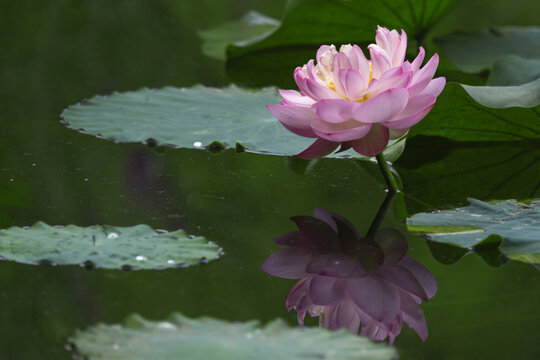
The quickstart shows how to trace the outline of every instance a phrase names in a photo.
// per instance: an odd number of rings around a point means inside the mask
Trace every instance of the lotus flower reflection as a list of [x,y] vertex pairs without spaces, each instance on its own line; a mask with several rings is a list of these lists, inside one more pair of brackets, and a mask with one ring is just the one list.
[[302,67],[297,67],[294,73],[294,79],[301,92],[293,90],[280,90],[280,94],[283,99],[280,105],[267,105],[268,110],[290,131],[300,136],[317,139],[313,144],[296,156],[309,159],[322,157],[331,153],[341,144],[340,152],[352,147],[356,152],[368,156],[375,156],[385,149],[390,139],[397,139],[406,133],[409,128],[423,119],[434,105],[437,97],[445,86],[445,77],[433,78],[439,62],[437,53],[421,68],[426,52],[420,46],[418,56],[411,62],[405,60],[407,37],[404,31],[400,35],[397,31],[379,27],[376,33],[376,44],[368,45],[370,60],[366,59],[365,55],[357,45],[343,45],[338,52],[333,45],[320,47],[316,55],[317,64],[312,60]]
[[391,345],[400,332],[404,322],[416,331],[422,340],[426,340],[428,332],[424,316],[418,304],[434,296],[437,290],[437,281],[425,267],[406,255],[407,241],[396,229],[380,229],[372,240],[360,237],[357,231],[347,220],[340,216],[322,209],[315,209],[314,213],[315,217],[299,216],[291,218],[300,230],[277,237],[275,242],[286,247],[269,256],[260,268],[269,274],[283,278],[300,279],[290,291],[286,299],[287,310],[295,309],[298,313],[298,321],[301,326],[307,313],[313,317],[319,316],[320,326],[332,330],[347,328],[356,334],[361,326],[360,334],[375,340],[384,340],[387,336]]

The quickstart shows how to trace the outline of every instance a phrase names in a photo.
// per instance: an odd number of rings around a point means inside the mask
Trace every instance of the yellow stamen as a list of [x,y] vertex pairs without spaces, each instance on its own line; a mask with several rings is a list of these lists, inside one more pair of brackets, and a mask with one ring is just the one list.
[[325,86],[334,91],[336,91],[335,85],[333,81],[334,80],[328,80],[327,82],[326,80]]
[[[336,91],[335,83],[334,83],[333,79],[330,75],[325,82],[323,79],[324,83],[324,86],[334,91]],[[367,85],[368,87],[373,78],[373,73],[372,64],[370,61],[368,64],[370,73],[369,78],[369,80]],[[362,102],[363,102],[369,99],[369,97],[368,96],[364,96],[364,98],[355,101]],[[319,73],[319,76],[322,80],[322,75],[323,74]],[[350,100],[343,95],[342,95],[346,100]]]

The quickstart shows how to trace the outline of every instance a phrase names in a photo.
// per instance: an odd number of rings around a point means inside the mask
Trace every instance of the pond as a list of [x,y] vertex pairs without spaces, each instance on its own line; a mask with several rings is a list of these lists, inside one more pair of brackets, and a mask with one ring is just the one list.
[[[285,299],[296,280],[273,277],[259,269],[267,258],[284,246],[274,244],[274,238],[298,229],[291,216],[313,216],[315,209],[326,209],[347,219],[362,236],[378,218],[381,228],[392,228],[406,238],[407,256],[422,264],[437,280],[437,293],[421,304],[430,334],[425,342],[406,324],[392,346],[401,359],[540,359],[538,336],[540,281],[540,219],[533,200],[540,197],[539,129],[539,104],[488,106],[496,95],[475,96],[457,83],[480,85],[501,80],[480,65],[485,58],[456,66],[442,54],[438,72],[447,79],[447,86],[431,113],[410,133],[403,151],[391,165],[402,190],[392,194],[374,158],[323,158],[312,160],[256,153],[277,147],[280,136],[269,137],[261,148],[236,147],[234,142],[204,150],[200,145],[172,147],[143,133],[138,141],[113,141],[69,128],[59,120],[64,109],[94,96],[149,88],[205,86],[220,88],[235,82],[239,87],[297,89],[291,72],[309,60],[322,43],[348,43],[358,37],[363,49],[377,29],[348,28],[353,18],[341,12],[343,25],[334,29],[325,14],[320,25],[328,28],[297,46],[294,42],[304,34],[296,29],[259,48],[230,47],[227,61],[218,35],[206,31],[255,10],[277,19],[282,18],[285,1],[238,0],[77,2],[24,0],[2,5],[3,68],[1,74],[3,136],[0,171],[0,229],[30,226],[40,221],[50,225],[112,226],[98,229],[114,240],[125,228],[142,224],[171,233],[179,229],[213,243],[205,250],[194,249],[194,258],[175,258],[174,249],[144,244],[144,254],[125,246],[132,264],[126,267],[123,258],[112,266],[100,266],[100,255],[58,266],[66,252],[67,239],[61,239],[45,257],[40,254],[64,227],[30,240],[33,244],[16,250],[0,242],[0,299],[0,359],[69,359],[80,356],[74,336],[98,324],[121,324],[133,314],[171,326],[173,312],[195,320],[204,316],[235,323],[257,320],[264,325],[280,317],[292,328],[297,326],[297,311],[286,312]],[[472,4],[457,1],[427,2],[427,11],[441,12],[418,27],[433,30],[425,40],[429,56],[441,46],[460,60],[450,33],[504,25],[529,26],[522,46],[540,43],[536,2],[483,0]],[[524,61],[519,50],[510,51],[524,81],[508,85],[534,84],[526,90],[535,102],[539,98],[540,54],[531,50]],[[487,242],[475,247],[468,235],[456,240],[426,235],[427,225],[461,225],[493,231]],[[305,1],[289,1],[289,12],[302,8],[303,16],[325,13],[325,6],[348,6],[346,1],[314,1],[312,9]],[[470,210],[469,223],[446,221],[456,214],[444,212],[476,204],[487,213]],[[444,121],[445,114],[465,128],[469,120],[483,129],[480,133],[460,132]],[[278,20],[259,20],[258,36],[281,26]],[[503,219],[489,213],[503,210],[492,201],[513,200]],[[218,358],[211,347],[195,351],[194,359]],[[162,264],[151,269],[137,269],[156,253]],[[373,10],[382,27],[400,23]],[[306,147],[282,138],[286,148],[297,154]],[[98,346],[110,347],[105,333],[92,339]],[[112,358],[108,352],[94,349],[90,359]],[[217,27],[225,42],[236,27]],[[237,113],[266,114],[266,108],[252,110],[248,105]],[[243,98],[220,113],[236,114]],[[219,323],[201,331],[220,336]],[[306,326],[317,327],[320,320],[306,316]],[[505,125],[493,125],[491,116],[506,119]],[[180,126],[179,134],[191,142],[202,140],[183,134]],[[399,8],[401,1],[387,1],[387,6]],[[18,261],[10,261],[10,251],[18,252]],[[102,239],[89,233],[88,244]],[[238,358],[258,358],[257,351]],[[423,1],[406,1],[414,9]],[[239,33],[253,31],[237,24]],[[328,358],[305,354],[296,358]],[[115,131],[130,132],[112,123]],[[377,214],[384,203],[389,208]],[[208,37],[219,39],[209,45]],[[495,42],[495,49],[507,48]]]

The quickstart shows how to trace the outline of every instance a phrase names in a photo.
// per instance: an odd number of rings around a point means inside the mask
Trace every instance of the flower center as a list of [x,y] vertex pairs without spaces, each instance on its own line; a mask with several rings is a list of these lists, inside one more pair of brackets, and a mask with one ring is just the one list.
[[334,78],[331,78],[327,80],[324,85],[330,89],[334,91],[336,91],[335,85],[333,79]]
[[[322,72],[318,73],[319,77],[324,81],[324,86],[336,92],[336,88],[333,77],[330,71],[328,72],[327,73],[325,77]],[[372,81],[373,79],[373,74],[372,63],[370,62],[368,63],[369,67],[369,78],[368,82],[365,87],[367,89]],[[361,99],[355,101],[359,102],[363,102],[369,99],[366,95]],[[341,97],[342,95],[346,100],[350,100],[345,95],[340,93]]]

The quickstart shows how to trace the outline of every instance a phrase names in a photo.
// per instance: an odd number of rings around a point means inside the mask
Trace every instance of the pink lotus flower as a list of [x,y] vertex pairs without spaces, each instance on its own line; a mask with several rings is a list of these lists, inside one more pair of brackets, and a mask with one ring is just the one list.
[[437,53],[421,68],[425,53],[424,49],[420,46],[418,55],[412,63],[404,61],[407,45],[407,37],[404,31],[399,35],[397,31],[379,27],[375,38],[376,43],[368,46],[371,60],[367,60],[361,49],[356,45],[343,45],[338,52],[333,45],[320,47],[316,55],[317,64],[312,60],[302,67],[297,67],[294,72],[294,79],[302,93],[292,90],[279,90],[283,100],[280,105],[266,105],[270,112],[290,131],[300,136],[317,139],[311,146],[296,156],[308,159],[318,158],[330,154],[341,144],[341,152],[352,147],[356,152],[368,156],[374,156],[384,150],[390,139],[397,139],[406,133],[409,128],[423,119],[434,105],[437,97],[445,86],[445,77],[433,78],[439,62]]
[[269,256],[260,268],[269,274],[279,277],[293,279],[301,279],[290,291],[286,300],[288,310],[295,309],[298,313],[298,323],[303,325],[306,312],[313,317],[319,316],[320,326],[332,330],[347,328],[356,334],[361,326],[360,335],[376,340],[384,340],[387,336],[391,345],[400,332],[404,322],[416,331],[422,340],[426,340],[428,332],[424,316],[418,304],[433,297],[437,290],[437,281],[425,267],[406,255],[407,241],[396,229],[383,229],[378,231],[373,240],[360,237],[356,229],[345,219],[338,215],[322,209],[315,209],[314,213],[315,217],[299,216],[291,218],[300,230],[277,237],[275,242],[286,247]]

